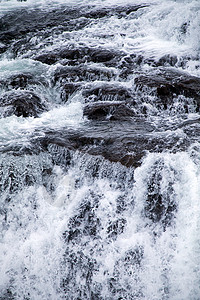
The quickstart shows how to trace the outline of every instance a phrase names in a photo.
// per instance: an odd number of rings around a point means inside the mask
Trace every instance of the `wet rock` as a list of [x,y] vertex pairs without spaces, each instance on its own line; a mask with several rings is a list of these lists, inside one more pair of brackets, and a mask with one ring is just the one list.
[[6,291],[4,291],[0,297],[0,300],[14,300],[15,297],[14,296],[11,290],[12,289],[7,288],[9,289],[6,289]]
[[[62,284],[61,282],[61,287],[65,293],[65,295],[76,295],[76,299],[92,299],[91,297],[92,283],[93,275],[98,269],[98,263],[94,258],[89,255],[85,255],[82,251],[74,249],[67,249],[64,256],[64,262],[67,266],[66,271],[63,275]],[[96,298],[99,299],[101,298]]]
[[[132,53],[123,57],[118,66],[119,70],[120,70],[119,74],[119,78],[124,79],[122,80],[126,79],[127,80],[131,75],[131,80],[133,74],[139,74],[142,72],[141,69],[144,64],[146,64],[154,68],[157,67],[168,67],[166,68],[174,67],[180,64],[180,62],[177,57],[178,56],[168,54],[163,56],[162,57],[158,59],[154,58],[149,58],[139,54]],[[153,73],[155,76],[154,72]]]
[[36,55],[33,58],[38,61],[51,65],[56,63],[59,62],[64,65],[69,64],[74,65],[78,65],[81,63],[91,62],[98,63],[103,63],[106,65],[111,66],[115,66],[118,61],[120,60],[123,55],[125,55],[123,52],[117,51],[113,49],[106,49],[99,47],[97,48],[85,46],[80,46],[78,47],[74,45],[70,45],[63,47],[62,47]]
[[[32,42],[33,37],[41,37],[44,39],[54,35],[54,33],[58,34],[63,32],[80,30],[90,23],[93,19],[102,18],[106,16],[116,15],[119,17],[126,16],[137,10],[146,6],[146,5],[113,6],[100,8],[95,6],[68,6],[64,5],[56,9],[48,7],[48,12],[41,9],[28,9],[24,8],[9,12],[0,18],[0,53],[4,53],[7,49],[12,50],[13,54],[24,53],[25,50],[34,49]],[[92,51],[90,60],[96,62],[109,62],[113,59],[113,55],[108,49],[103,51]],[[56,58],[52,52],[47,53],[49,54],[41,54],[36,56],[36,59],[51,64],[61,59]],[[35,51],[39,51],[37,47]]]
[[94,18],[94,19],[106,17],[114,15],[116,15],[119,17],[123,17],[128,15],[138,10],[147,6],[148,5],[128,5],[126,6],[120,5],[117,6],[103,7],[100,8],[96,7],[89,10],[85,15],[88,18]]
[[177,56],[168,54],[163,56],[158,60],[159,61],[155,64],[158,66],[170,66],[174,67],[177,64],[178,60]]
[[113,102],[97,102],[86,105],[84,109],[83,113],[88,119],[97,120],[105,119],[114,120],[126,120],[133,116],[134,116],[134,111],[130,108],[125,103],[120,102],[116,102],[112,101]]
[[63,88],[62,86],[61,97],[64,102],[66,102],[71,95],[76,92],[81,88],[82,84],[80,83],[70,83],[72,82],[64,84]]
[[[0,40],[7,45],[14,39],[18,39],[24,37],[28,34],[37,32],[46,29],[50,29],[58,27],[63,30],[71,30],[75,29],[77,25],[80,25],[80,21],[74,22],[74,19],[80,18],[82,14],[81,12],[81,8],[73,7],[66,7],[66,6],[59,9],[49,9],[47,14],[46,10],[36,9],[30,9],[32,10],[25,9],[20,9],[10,12],[3,16],[0,20]],[[83,21],[83,27],[85,24]]]
[[[131,290],[130,287],[135,281],[137,287],[138,278],[137,273],[137,269],[141,266],[144,255],[144,250],[142,246],[138,246],[125,252],[123,256],[118,259],[115,263],[112,274],[110,274],[110,278],[108,280],[108,287],[113,299],[142,299],[144,295],[143,294],[140,289],[135,288],[137,289]],[[124,274],[127,274],[126,280],[121,281],[122,276],[124,276]]]
[[0,54],[6,51],[7,48],[6,45],[0,42]]
[[102,156],[106,159],[112,162],[118,162],[127,167],[137,167],[141,165],[143,157],[145,156],[147,152],[158,152],[167,151],[174,152],[184,150],[189,146],[189,141],[186,136],[185,138],[173,134],[163,136],[163,133],[155,132],[153,127],[143,118],[135,117],[131,120],[127,121],[111,121],[113,122],[102,120],[89,122],[80,131],[65,129],[61,131],[47,131],[45,138],[40,138],[38,142],[44,150],[50,144],[56,145],[73,151],[78,150],[81,152],[96,156]]
[[66,83],[61,87],[62,93],[62,97],[63,101],[67,101],[68,97],[75,92],[79,90],[80,90],[82,95],[85,99],[86,103],[90,102],[105,101],[103,102],[114,101],[112,102],[121,101],[125,101],[131,105],[131,106],[135,106],[136,102],[133,97],[133,95],[131,89],[129,89],[119,84],[108,83],[106,82],[103,83],[85,84],[82,82],[68,82],[70,83]]
[[169,105],[173,103],[173,97],[180,95],[183,95],[187,97],[190,97],[196,100],[197,110],[199,112],[200,98],[200,78],[193,76],[189,75],[189,74],[172,69],[159,69],[156,73],[152,73],[139,76],[135,79],[135,83],[138,90],[141,90],[146,87],[151,88],[149,92],[157,96],[162,102],[164,109],[167,109]]
[[[146,5],[130,5],[128,6],[117,6],[104,8],[83,6],[63,6],[59,9],[49,8],[48,13],[44,10],[38,9],[20,9],[10,12],[3,16],[0,20],[0,41],[8,46],[11,42],[11,41],[19,39],[26,36],[30,33],[41,32],[45,30],[51,31],[54,29],[60,32],[67,31],[78,30],[82,28],[91,22],[91,19],[100,18],[111,15],[116,14],[119,16],[124,14],[127,15],[145,6]],[[107,60],[107,58],[101,56],[100,60],[105,59]],[[96,57],[97,61],[99,59]]]
[[74,82],[83,81],[89,81],[102,80],[100,81],[106,80],[110,80],[114,78],[115,76],[114,72],[112,70],[108,70],[104,68],[93,68],[89,66],[85,65],[81,65],[77,66],[64,66],[57,69],[54,74],[53,79],[53,83],[60,82],[70,81]]
[[84,91],[83,89],[82,95],[86,98],[86,102],[91,100],[96,101],[128,101],[132,100],[133,96],[131,90],[123,86],[118,83],[113,84],[105,83],[101,83],[99,84],[89,85],[85,87]]
[[14,89],[25,88],[30,84],[37,84],[39,83],[38,80],[35,80],[33,75],[28,73],[21,74],[21,73],[19,74],[15,74],[10,76],[10,77],[3,79],[1,77],[0,82],[0,88],[10,88]]
[[13,114],[17,116],[29,117],[31,116],[36,117],[41,113],[47,109],[46,105],[41,100],[38,95],[37,96],[34,92],[28,91],[21,91],[17,90],[15,91],[11,91],[3,94],[0,98],[0,110],[1,116],[6,117],[13,115]]

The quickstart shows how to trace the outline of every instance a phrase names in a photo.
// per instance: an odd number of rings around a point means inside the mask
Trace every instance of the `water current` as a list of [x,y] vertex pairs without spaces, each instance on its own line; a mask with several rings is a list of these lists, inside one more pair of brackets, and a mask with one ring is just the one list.
[[200,119],[199,115],[200,99],[200,4],[198,0],[109,0],[54,0],[0,0],[0,300],[135,300],[200,300]]

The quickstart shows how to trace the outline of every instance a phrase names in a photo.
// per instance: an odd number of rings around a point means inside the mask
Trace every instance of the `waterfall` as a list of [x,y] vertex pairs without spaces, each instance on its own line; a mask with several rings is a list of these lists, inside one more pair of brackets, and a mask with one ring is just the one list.
[[200,300],[200,171],[199,120],[200,94],[199,33],[200,7],[198,1],[176,0],[150,0],[139,3],[135,0],[56,1],[40,0],[35,1],[1,0],[0,5],[0,300],[34,300],[38,299],[97,300],[125,299],[130,300]]

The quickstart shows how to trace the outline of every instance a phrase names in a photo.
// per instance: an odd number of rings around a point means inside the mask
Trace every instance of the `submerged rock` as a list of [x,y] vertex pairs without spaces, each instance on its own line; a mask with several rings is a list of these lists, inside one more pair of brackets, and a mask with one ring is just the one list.
[[[66,6],[59,9],[49,9],[48,11],[39,9],[18,9],[12,12],[5,14],[0,20],[0,40],[7,45],[13,40],[19,39],[26,36],[27,34],[42,31],[45,29],[49,30],[58,27],[63,30],[72,30],[76,28],[80,25],[80,21],[75,22],[73,21],[79,18],[83,15],[80,7],[74,7]],[[83,25],[85,25],[85,21]]]
[[33,92],[32,91],[18,90],[14,91],[11,91],[3,94],[0,98],[0,111],[1,117],[7,117],[13,115],[27,117],[32,117],[30,116],[36,117],[41,113],[47,109],[46,105],[44,103],[40,98],[40,97]]

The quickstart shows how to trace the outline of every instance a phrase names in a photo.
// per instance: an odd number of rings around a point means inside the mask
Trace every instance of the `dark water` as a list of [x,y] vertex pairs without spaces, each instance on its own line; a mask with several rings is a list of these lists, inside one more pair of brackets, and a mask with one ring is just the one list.
[[198,1],[148,1],[139,3],[135,1],[53,1],[12,1],[0,1],[0,228],[0,299],[53,299],[96,299],[200,300],[200,188],[200,147],[199,143],[200,129],[199,107],[200,103],[199,23],[200,18]]

